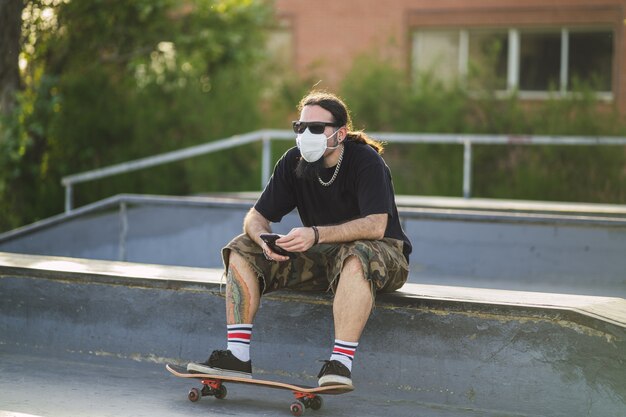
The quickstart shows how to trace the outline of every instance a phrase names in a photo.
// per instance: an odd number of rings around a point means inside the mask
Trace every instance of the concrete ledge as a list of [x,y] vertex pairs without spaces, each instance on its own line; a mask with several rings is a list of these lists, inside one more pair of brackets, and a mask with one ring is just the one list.
[[[498,307],[510,307],[518,310],[534,310],[543,315],[548,311],[552,311],[556,314],[567,312],[608,323],[626,329],[626,299],[615,297],[606,297],[472,288],[415,284],[407,283],[399,292],[379,297],[383,305],[405,305],[419,303],[424,306],[445,305],[450,309],[479,310],[492,310]],[[0,252],[0,276],[9,274],[44,277],[50,279],[72,279],[80,281],[109,283],[134,287],[139,286],[174,289],[193,288],[213,289],[222,284],[223,269],[199,268],[111,261],[102,261],[74,258],[7,253]],[[270,297],[275,297],[288,294],[292,296],[297,292],[283,292]],[[315,294],[305,294],[301,295],[315,297]],[[589,325],[589,320],[581,319]]]
[[109,261],[53,256],[31,255],[0,252],[0,276],[10,274],[25,276],[36,276],[49,279],[86,281],[92,283],[105,283],[122,285],[134,287],[141,286],[159,288],[176,288],[200,286],[201,287],[210,288],[220,284],[223,271],[219,269],[136,263],[128,262]]
[[444,303],[458,303],[466,306],[470,304],[545,310],[566,311],[609,323],[626,329],[626,300],[621,298],[534,292],[499,290],[413,284],[408,283],[397,293],[396,300],[400,297],[413,297],[425,300],[440,301]]
[[[626,215],[624,206],[554,205],[534,203],[446,200],[408,197],[399,210],[403,227],[413,245],[409,279],[410,283],[590,295],[626,298],[626,256]],[[242,221],[252,202],[234,198],[119,195],[37,223],[0,235],[0,252],[5,252],[206,268],[221,268],[220,250],[232,237],[241,232]],[[278,233],[285,233],[301,224],[297,214],[293,211],[272,227]]]
[[[361,341],[353,375],[356,386],[384,393],[390,403],[409,400],[441,409],[466,410],[480,415],[553,416],[591,415],[618,416],[626,409],[626,328],[624,324],[624,300],[618,298],[577,296],[417,285],[408,285],[403,291],[380,297]],[[212,348],[224,348],[224,303],[219,287],[221,271],[190,268],[0,253],[0,346],[13,349],[82,353],[157,362],[177,362],[204,359]],[[254,373],[313,384],[319,367],[315,360],[327,358],[332,340],[331,295],[284,291],[264,298],[254,329]]]
[[[626,217],[626,205],[571,202],[539,201],[535,200],[513,200],[478,198],[446,197],[434,196],[396,195],[397,206],[404,208],[411,207],[425,207],[449,209],[481,210],[490,211],[508,211],[515,212],[565,214],[603,215],[615,217]],[[254,203],[262,192],[233,192],[231,193],[212,193],[207,196],[222,198],[229,198]]]

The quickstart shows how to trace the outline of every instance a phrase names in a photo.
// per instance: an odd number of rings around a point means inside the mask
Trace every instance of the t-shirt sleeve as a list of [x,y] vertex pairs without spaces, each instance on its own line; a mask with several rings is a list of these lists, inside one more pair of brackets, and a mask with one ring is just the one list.
[[393,192],[391,188],[391,180],[389,170],[381,157],[376,160],[367,164],[359,170],[359,174],[357,178],[358,202],[360,211],[362,216],[385,213],[391,216],[393,215]]
[[258,212],[271,222],[276,223],[281,221],[282,217],[291,212],[296,206],[294,193],[292,191],[292,184],[288,161],[288,154],[285,154],[276,164],[272,175],[260,197],[257,201],[254,207]]

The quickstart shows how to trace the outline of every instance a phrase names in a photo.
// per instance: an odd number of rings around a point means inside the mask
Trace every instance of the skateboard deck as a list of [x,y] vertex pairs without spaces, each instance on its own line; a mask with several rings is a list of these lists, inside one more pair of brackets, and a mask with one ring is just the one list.
[[287,390],[292,391],[295,400],[290,406],[291,413],[295,416],[301,416],[306,408],[310,408],[314,410],[320,409],[323,403],[321,395],[337,395],[349,392],[354,390],[354,386],[340,385],[336,385],[316,387],[297,385],[275,381],[205,374],[195,373],[190,373],[183,367],[175,365],[167,364],[166,369],[171,373],[177,377],[200,380],[202,384],[202,388],[191,388],[188,394],[188,399],[194,403],[204,396],[213,396],[218,399],[224,399],[228,393],[224,383],[233,383],[253,385],[269,388]]

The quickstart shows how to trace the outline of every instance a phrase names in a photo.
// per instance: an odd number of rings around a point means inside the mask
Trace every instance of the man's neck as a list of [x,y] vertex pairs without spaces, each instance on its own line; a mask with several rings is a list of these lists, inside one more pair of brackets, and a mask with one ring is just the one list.
[[329,154],[324,157],[324,166],[325,168],[329,168],[334,167],[337,163],[340,155],[342,151],[344,145],[342,144],[337,148],[335,149]]

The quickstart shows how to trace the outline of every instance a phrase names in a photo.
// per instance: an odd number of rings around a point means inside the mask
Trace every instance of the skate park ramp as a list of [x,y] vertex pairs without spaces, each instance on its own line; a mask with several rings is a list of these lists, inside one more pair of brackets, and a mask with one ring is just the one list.
[[[622,298],[416,284],[408,284],[399,292],[379,297],[358,349],[353,375],[356,391],[328,401],[319,415],[480,416],[623,416],[626,409],[626,301]],[[49,399],[44,405],[36,401],[47,382],[49,391],[63,393],[65,380],[58,382],[41,366],[46,356],[90,362],[68,380],[87,379],[94,385],[86,394],[92,411],[99,400],[113,407],[117,397],[102,396],[131,379],[138,365],[103,368],[95,359],[149,365],[145,386],[122,391],[123,406],[108,415],[290,415],[265,393],[231,389],[230,398],[222,402],[210,399],[188,407],[179,379],[171,380],[163,368],[166,362],[179,363],[206,358],[210,348],[224,346],[224,302],[220,284],[222,270],[11,253],[0,253],[0,360],[5,375],[13,375],[12,384],[0,382],[0,402],[22,413],[53,416],[54,407],[62,398]],[[327,359],[332,341],[331,295],[283,291],[264,297],[255,325],[253,340],[254,373],[258,377],[314,384],[319,359]],[[38,395],[29,394],[23,402],[19,381],[43,375],[37,386]],[[147,413],[152,408],[165,407],[169,414]],[[66,363],[55,359],[53,366]]]
[[[399,212],[403,226],[414,247],[411,257],[409,283],[497,289],[626,297],[626,205],[579,204],[404,196],[398,196]],[[17,253],[207,268],[221,268],[220,250],[231,238],[241,232],[243,218],[258,197],[258,193],[241,193],[222,196],[192,197],[176,197],[133,195],[119,195],[0,235],[0,251]],[[276,232],[285,233],[301,224],[295,212],[286,216],[280,224],[273,225]]]
[[[398,196],[401,221],[414,246],[409,283],[399,292],[379,297],[356,354],[354,375],[355,392],[327,400],[326,408],[312,415],[453,417],[468,416],[626,416],[626,206],[432,198]],[[223,286],[219,249],[241,230],[242,220],[259,193],[234,196],[182,197],[119,195],[0,235],[0,416],[24,414],[51,417],[70,415],[162,416],[205,415],[290,415],[266,392],[233,388],[228,402],[205,401],[196,409],[186,399],[187,384],[169,378],[163,364],[205,359],[211,349],[225,347]],[[328,358],[332,337],[332,295],[283,291],[264,297],[253,335],[254,372],[257,377],[314,385],[321,360]],[[281,234],[300,224],[295,212],[274,228]]]

